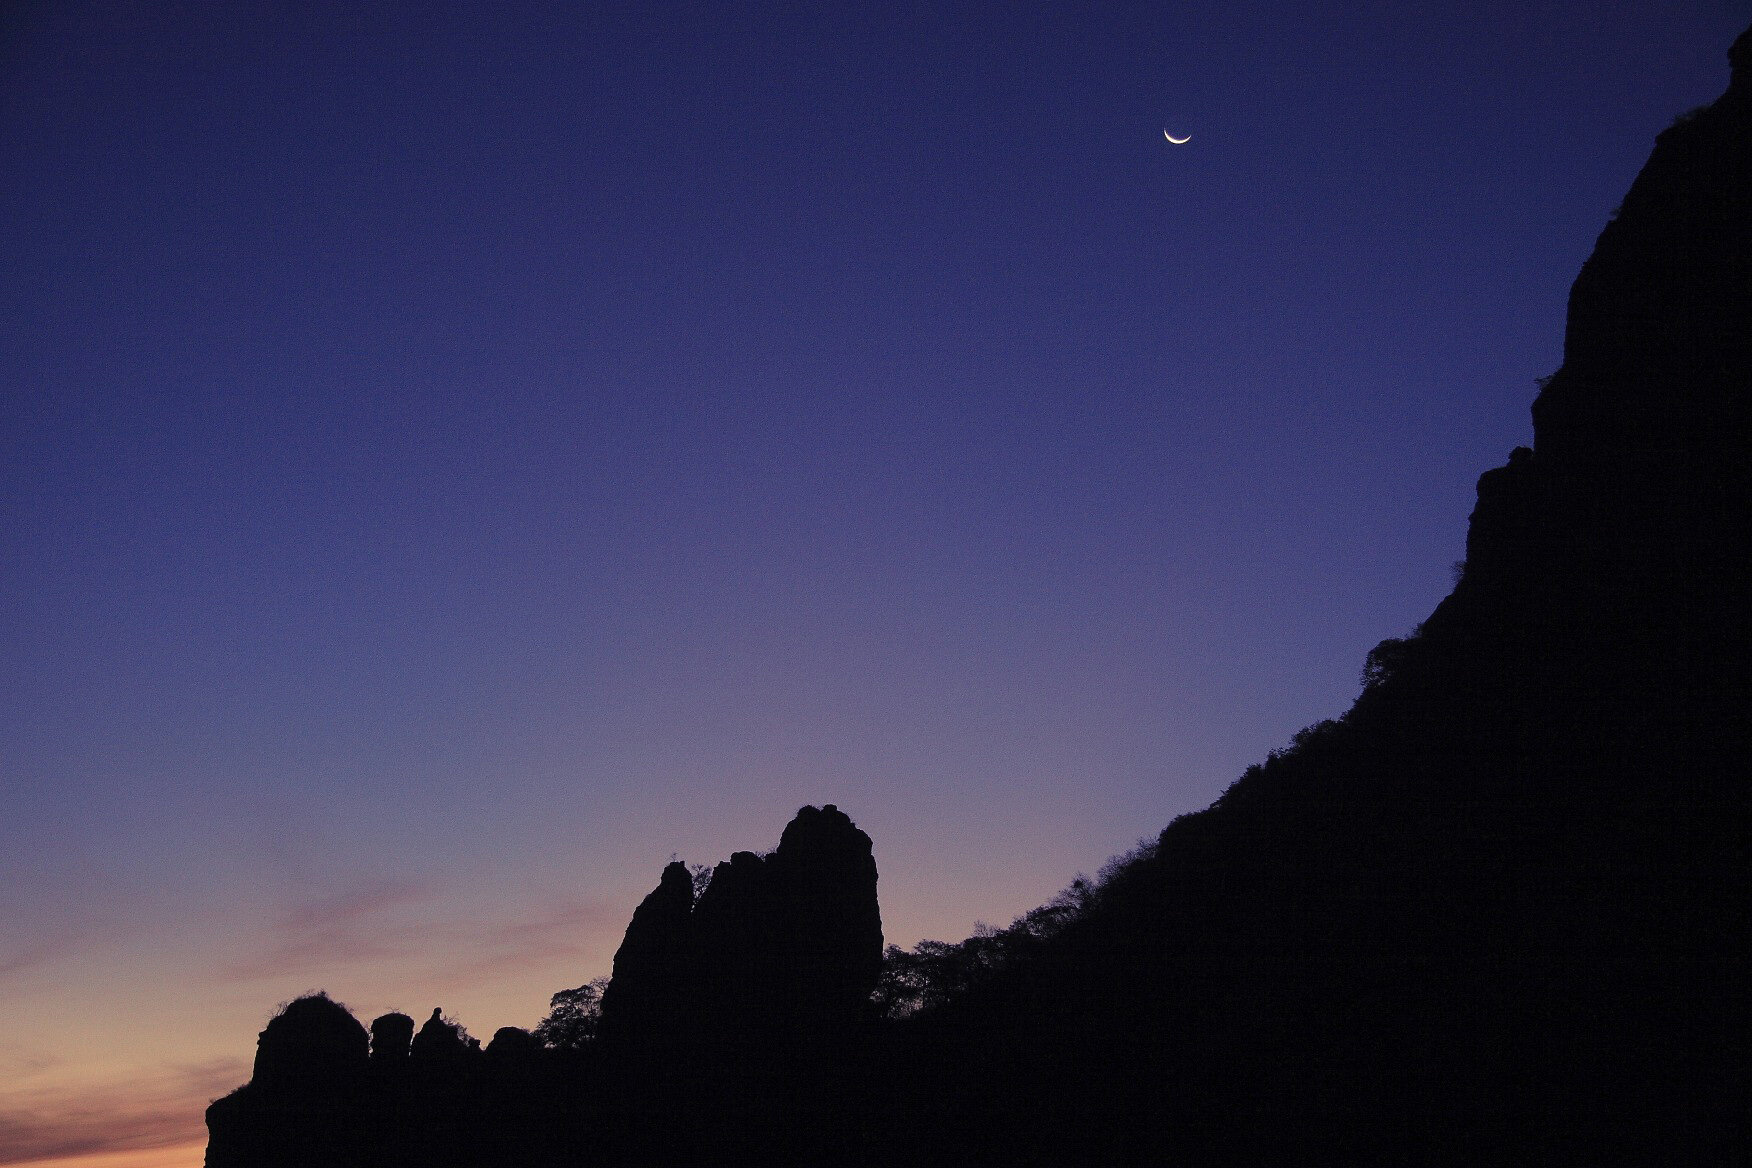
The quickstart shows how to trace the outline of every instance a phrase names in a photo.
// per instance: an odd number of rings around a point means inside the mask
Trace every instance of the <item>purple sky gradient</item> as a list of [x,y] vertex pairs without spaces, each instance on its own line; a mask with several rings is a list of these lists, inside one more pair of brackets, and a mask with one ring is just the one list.
[[444,1006],[479,1034],[539,1019],[549,993],[604,973],[627,917],[672,852],[695,862],[771,845],[799,804],[837,802],[874,836],[889,940],[963,937],[979,917],[1000,924],[1217,793],[1299,727],[1347,707],[1367,649],[1414,626],[1448,589],[1477,475],[1529,439],[1533,380],[1558,366],[1567,286],[1663,126],[1721,91],[1740,4],[872,5],[303,5],[22,3],[0,15],[0,384],[4,385],[0,854],[0,1132],[22,1098],[247,1057],[273,1004],[320,985],[365,1012]]

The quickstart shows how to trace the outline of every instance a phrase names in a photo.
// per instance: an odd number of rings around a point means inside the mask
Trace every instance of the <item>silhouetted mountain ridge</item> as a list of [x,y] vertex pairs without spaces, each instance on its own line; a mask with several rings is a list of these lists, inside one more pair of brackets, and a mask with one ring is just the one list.
[[484,1055],[458,1031],[433,1032],[449,1061],[400,1053],[421,1043],[402,1014],[377,1020],[369,1058],[358,1022],[325,998],[294,1003],[264,1031],[253,1082],[212,1107],[209,1164],[659,1164],[685,1158],[843,1164],[1744,1163],[1748,1157],[1746,1024],[1748,757],[1752,755],[1752,513],[1752,29],[1732,49],[1733,79],[1723,98],[1668,128],[1573,285],[1563,363],[1534,401],[1535,442],[1482,476],[1457,586],[1416,632],[1376,646],[1354,707],[1251,768],[1209,809],[1181,817],[1095,883],[1079,883],[1008,929],[877,959],[882,936],[870,840],[834,807],[801,811],[773,854],[736,853],[699,892],[687,866],[673,863],[633,917],[610,984],[557,994],[547,1048],[506,1035]]
[[1481,477],[1463,574],[1452,593],[1413,636],[1376,647],[1354,708],[1246,773],[1211,809],[1179,819],[1050,943],[921,1020],[957,1037],[920,1063],[944,1068],[906,1101],[941,1162],[1189,1159],[1238,1163],[1487,1161],[1714,1162],[1745,1155],[1745,954],[1749,639],[1747,635],[1752,359],[1752,38],[1736,42],[1734,83],[1720,101],[1668,129],[1574,285],[1563,367],[1541,387],[1533,446]]

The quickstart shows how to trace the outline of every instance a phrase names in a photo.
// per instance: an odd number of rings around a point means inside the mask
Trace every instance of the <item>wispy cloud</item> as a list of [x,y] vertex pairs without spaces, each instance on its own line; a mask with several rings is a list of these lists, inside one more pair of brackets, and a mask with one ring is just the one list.
[[29,1077],[55,1068],[65,1061],[59,1056],[52,1053],[11,1043],[0,1043],[0,1082],[10,1081],[15,1083]]
[[346,890],[295,906],[286,914],[282,927],[291,930],[313,930],[343,926],[387,909],[426,899],[430,894],[421,887],[404,883],[379,883]]
[[81,937],[69,935],[31,942],[4,952],[0,952],[0,979],[24,973],[54,961],[77,948]]
[[263,980],[294,973],[382,961],[438,957],[437,978],[441,984],[462,985],[602,949],[613,942],[624,926],[618,907],[601,900],[566,900],[507,922],[408,920],[404,909],[434,900],[431,891],[413,885],[384,883],[348,889],[294,905],[266,924],[252,939],[252,952],[221,967],[219,976],[228,981]]
[[222,968],[223,978],[239,981],[265,979],[299,971],[403,957],[417,948],[420,931],[412,924],[383,919],[392,911],[429,898],[429,892],[410,884],[382,883],[349,889],[293,906],[269,925],[255,952]]
[[60,1157],[166,1148],[204,1140],[204,1109],[211,1100],[225,1093],[247,1076],[247,1065],[242,1059],[224,1058],[193,1064],[174,1064],[127,1082],[11,1090],[0,1088],[0,1164],[17,1164]]
[[531,968],[543,967],[563,958],[575,958],[604,947],[605,943],[618,936],[625,923],[618,919],[616,907],[605,901],[585,900],[560,903],[523,920],[458,930],[456,952],[471,954],[453,962],[441,976],[441,981],[450,985],[469,984]]
[[604,929],[621,923],[615,915],[615,907],[602,900],[571,901],[552,907],[530,919],[489,926],[480,937],[485,945],[509,949],[548,948],[562,944],[567,952],[576,951],[584,942],[601,934]]

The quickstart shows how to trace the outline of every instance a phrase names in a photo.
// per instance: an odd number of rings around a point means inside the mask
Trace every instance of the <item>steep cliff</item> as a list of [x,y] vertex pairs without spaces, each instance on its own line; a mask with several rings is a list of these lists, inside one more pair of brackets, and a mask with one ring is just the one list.
[[1154,852],[1119,874],[1089,913],[1042,952],[925,1019],[896,1063],[883,1156],[922,1143],[931,1162],[1210,1163],[1743,1162],[1748,1154],[1746,1024],[1748,757],[1752,755],[1752,483],[1752,31],[1735,43],[1728,93],[1667,129],[1573,287],[1564,362],[1534,403],[1536,442],[1481,478],[1460,582],[1419,630],[1370,654],[1363,693],[1345,717],[1313,727],[1237,782],[1212,808],[1169,825]]
[[1752,43],[1743,35],[1731,51],[1732,79],[1727,92],[1711,106],[1682,116],[1665,132],[1572,286],[1562,367],[1547,381],[1533,406],[1535,445],[1481,480],[1463,584],[1433,618],[1431,631],[1461,630],[1515,643],[1530,651],[1585,652],[1628,664],[1632,653],[1650,661],[1681,660],[1689,667],[1743,658],[1747,623],[1749,469],[1752,345]]

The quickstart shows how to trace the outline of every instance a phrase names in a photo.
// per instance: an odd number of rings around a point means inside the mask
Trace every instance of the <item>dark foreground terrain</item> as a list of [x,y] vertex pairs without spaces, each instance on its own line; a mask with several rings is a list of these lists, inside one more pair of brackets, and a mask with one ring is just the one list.
[[1734,45],[1730,89],[1666,131],[1573,285],[1563,364],[1534,402],[1535,444],[1482,476],[1457,587],[1414,634],[1371,652],[1356,705],[1248,771],[1210,809],[1175,820],[1153,844],[998,933],[883,954],[871,841],[834,807],[803,810],[770,854],[741,853],[706,877],[673,864],[633,918],[609,984],[564,992],[537,1033],[503,1030],[483,1050],[443,1018],[359,1021],[323,996],[295,1001],[263,1031],[253,1080],[210,1108],[210,1168],[280,1165],[839,1164],[1748,1164],[1746,990],[1752,675],[1747,574],[1752,558],[1752,31]]

